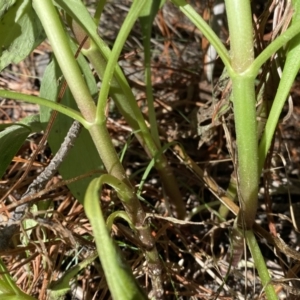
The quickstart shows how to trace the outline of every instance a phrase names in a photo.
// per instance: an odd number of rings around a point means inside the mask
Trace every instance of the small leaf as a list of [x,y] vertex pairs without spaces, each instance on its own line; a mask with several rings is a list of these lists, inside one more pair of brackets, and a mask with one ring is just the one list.
[[[22,245],[27,246],[29,246],[28,245],[30,241],[30,237],[33,231],[33,228],[39,223],[33,219],[29,218],[25,218],[23,222],[22,223],[23,229],[24,227],[24,233],[23,231],[20,235],[20,239],[22,243]],[[36,213],[38,210],[37,205],[35,204],[33,205],[32,205],[30,209],[31,213]]]

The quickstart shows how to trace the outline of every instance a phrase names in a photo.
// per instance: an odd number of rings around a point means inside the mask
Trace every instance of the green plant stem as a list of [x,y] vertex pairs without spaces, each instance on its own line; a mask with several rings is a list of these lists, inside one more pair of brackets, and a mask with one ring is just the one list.
[[106,183],[117,189],[124,183],[118,181],[115,177],[107,174],[93,180],[90,184],[87,190],[84,201],[84,206],[86,214],[89,219],[92,226],[98,253],[104,271],[106,276],[106,280],[110,290],[113,299],[123,299],[130,300],[147,299],[143,291],[142,291],[127,264],[123,262],[121,254],[108,233],[104,218],[99,202],[99,193],[102,189],[102,185]]
[[83,78],[80,70],[71,50],[68,40],[57,13],[51,1],[45,0],[41,0],[37,1],[34,1],[34,7],[42,23],[52,46],[53,51],[77,104],[85,119],[92,123],[88,129],[91,135],[100,156],[108,172],[121,180],[127,180],[128,185],[131,186],[126,176],[124,176],[125,172],[119,161],[117,154],[114,148],[109,135],[105,126],[105,122],[96,122],[96,107],[92,98],[91,98],[89,90]]
[[89,92],[89,90],[84,80],[80,69],[70,47],[69,43],[57,12],[52,2],[47,0],[33,0],[33,6],[42,24],[56,56],[58,62],[61,67],[62,72],[68,84],[80,111],[86,120],[87,121],[93,123],[96,115],[96,106]]
[[234,106],[234,112],[238,159],[238,167],[237,171],[238,179],[238,194],[241,207],[238,217],[238,227],[246,227],[245,236],[246,240],[249,247],[262,283],[266,288],[266,292],[268,300],[277,299],[273,286],[268,285],[270,278],[264,260],[251,229],[255,220],[257,208],[257,200],[259,176],[258,175],[258,157],[257,134],[256,111],[255,106],[256,102],[255,93],[255,78],[256,74],[247,71],[252,64],[254,59],[254,52],[252,32],[252,17],[250,1],[229,0],[225,0],[227,14],[230,34],[231,46],[231,62],[233,73],[229,71],[232,81],[232,99]]
[[114,221],[118,218],[120,218],[127,222],[129,226],[130,226],[133,231],[135,231],[134,225],[132,223],[127,213],[123,211],[115,211],[109,215],[106,220],[106,225],[109,232],[112,230],[112,225],[113,227]]
[[75,110],[58,103],[42,98],[34,96],[24,94],[0,89],[0,97],[5,98],[21,101],[32,103],[45,106],[64,114],[75,120],[76,120],[81,123],[84,127],[88,129],[91,124],[91,123],[87,122],[82,116],[82,114]]
[[[258,151],[259,155],[258,171],[261,173],[264,163],[266,157],[270,147],[278,122],[281,113],[284,105],[288,96],[293,83],[298,72],[300,67],[300,62],[299,58],[300,54],[300,33],[290,41],[288,46],[285,63],[281,78],[273,104],[260,142]],[[292,25],[298,24],[300,17],[300,1],[294,1],[294,9],[295,11],[293,16]]]
[[258,166],[257,146],[256,111],[255,106],[256,102],[255,93],[255,76],[245,73],[254,60],[254,53],[252,31],[252,16],[251,12],[250,1],[228,0],[225,1],[229,27],[231,44],[231,59],[232,71],[228,71],[232,81],[232,98],[234,109],[234,113],[236,132],[238,167],[237,171],[238,179],[238,194],[241,207],[239,218],[239,226],[245,224],[247,229],[251,228],[255,219],[257,207],[258,179],[258,174],[257,170]]
[[[140,143],[144,148],[149,157],[155,159],[155,167],[159,174],[161,179],[162,179],[164,188],[167,195],[170,199],[170,202],[174,204],[178,218],[183,219],[185,216],[185,205],[182,199],[180,191],[175,177],[170,166],[169,165],[167,159],[153,139],[147,127],[144,119],[138,107],[135,99],[123,73],[118,72],[116,71],[113,78],[111,79],[110,90],[110,94],[115,102],[118,109],[132,129]],[[90,47],[82,51],[83,53],[89,60],[97,72],[100,78],[103,76],[106,65],[106,61],[99,50],[96,44],[92,41],[90,41]]]
[[100,18],[102,14],[104,7],[107,1],[108,0],[101,0],[103,1],[98,1],[96,9],[94,16],[94,20],[96,24],[98,24],[100,20]]
[[271,280],[268,269],[266,265],[255,237],[252,230],[248,230],[245,232],[245,236],[249,249],[254,260],[255,266],[257,270],[263,286],[265,288],[265,292],[268,300],[277,300],[278,298],[276,294],[273,285],[269,283]]
[[265,48],[255,60],[252,65],[251,68],[249,68],[248,72],[252,74],[257,75],[262,65],[277,51],[282,47],[285,45],[298,34],[300,33],[300,20],[297,20],[297,21],[293,23],[291,27],[289,28],[272,42],[270,45]]
[[[160,274],[154,274],[155,270],[159,269],[160,265],[159,257],[155,246],[155,242],[148,225],[144,225],[144,221],[146,216],[130,182],[127,177],[124,168],[120,162],[106,127],[106,123],[105,119],[100,122],[96,120],[96,107],[91,97],[88,89],[81,75],[81,73],[71,51],[70,46],[66,41],[68,40],[63,29],[61,22],[51,1],[45,0],[34,1],[34,7],[43,25],[53,49],[54,53],[62,71],[73,94],[76,102],[80,110],[86,119],[92,123],[88,129],[98,152],[108,172],[122,182],[126,184],[131,191],[131,197],[127,202],[123,202],[125,209],[129,216],[137,231],[140,242],[143,247],[150,271],[152,269],[154,285],[160,280]],[[79,96],[76,94],[79,89]]]
[[[253,39],[252,26],[252,15],[251,8],[249,0],[240,1],[236,0],[225,0],[226,10],[228,19],[228,23],[230,35],[230,50],[231,66],[234,72],[238,74],[242,73],[252,64],[254,57]],[[228,69],[229,75],[231,70]],[[244,98],[243,101],[247,101]]]
[[97,119],[101,120],[101,119],[105,118],[105,110],[111,81],[113,77],[117,63],[119,57],[129,33],[138,17],[141,10],[145,4],[147,0],[134,0],[132,5],[126,17],[115,41],[114,46],[109,57],[106,68],[104,73],[97,106]]
[[[174,4],[178,6],[179,8],[189,19],[203,34],[209,41],[214,48],[215,48],[224,64],[228,71],[230,71],[232,67],[231,67],[229,54],[225,47],[218,36],[215,33],[210,27],[203,19],[193,8],[191,5],[187,4],[185,0],[171,0]],[[240,2],[244,2],[246,1],[242,1]]]
[[[128,123],[132,128],[136,136],[148,155],[152,158],[155,158],[155,167],[162,179],[165,192],[169,199],[168,200],[174,204],[178,218],[184,219],[185,213],[185,205],[182,199],[180,191],[173,173],[165,156],[160,151],[158,146],[154,141],[151,135],[126,79],[120,67],[116,63],[114,71],[114,75],[111,79],[110,84],[110,94],[114,100],[119,110],[125,118]],[[72,10],[67,1],[59,1],[60,5],[69,13],[91,38],[89,41],[89,47],[81,50],[88,58],[96,70],[100,78],[103,78],[107,66],[107,62],[111,55],[111,51],[108,47],[97,34],[96,26],[90,17],[84,6],[77,7],[76,10]],[[83,36],[83,33],[76,33],[80,27],[76,29],[73,27],[75,36]],[[78,42],[82,40],[79,37]]]
[[140,18],[141,29],[143,36],[144,55],[145,77],[146,94],[149,120],[150,124],[150,131],[153,139],[156,144],[160,149],[161,146],[159,136],[158,128],[154,104],[154,100],[152,83],[151,78],[151,40],[152,26],[149,25],[153,23],[154,19],[158,11],[160,5],[162,1],[148,1],[140,15],[139,20]]
[[257,140],[256,117],[255,103],[254,78],[246,78],[238,76],[238,77],[232,79],[232,95],[234,106],[234,113],[236,132],[238,163],[237,176],[238,174],[238,194],[241,207],[240,213],[242,218],[240,225],[245,222],[246,228],[250,229],[255,219],[257,207],[258,183],[258,171]]
[[106,121],[101,124],[95,124],[88,129],[93,139],[95,145],[108,173],[114,176],[119,179],[125,181],[132,189],[132,187],[128,179],[125,175],[125,171],[122,165],[119,161],[119,158],[116,152],[112,143],[111,138],[107,130],[106,125]]

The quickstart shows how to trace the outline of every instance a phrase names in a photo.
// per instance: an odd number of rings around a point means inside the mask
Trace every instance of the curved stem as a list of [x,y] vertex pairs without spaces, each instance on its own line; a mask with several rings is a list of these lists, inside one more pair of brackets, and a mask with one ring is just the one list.
[[117,189],[121,182],[112,176],[107,174],[93,180],[90,184],[87,190],[84,201],[84,207],[86,214],[89,219],[92,226],[100,260],[105,273],[106,279],[108,285],[113,299],[145,299],[147,298],[144,292],[139,286],[130,269],[124,262],[121,255],[113,241],[108,233],[103,214],[99,202],[99,192],[102,188],[102,185],[106,183]]
[[258,73],[262,65],[278,50],[283,46],[287,44],[290,40],[300,33],[300,20],[296,22],[282,34],[273,41],[269,46],[264,49],[261,53],[254,61],[251,67],[250,69],[249,67],[248,73],[256,76]]
[[[292,85],[299,70],[300,66],[300,62],[299,58],[300,54],[300,33],[291,40],[287,51],[285,64],[274,101],[268,118],[264,132],[259,145],[259,159],[258,170],[260,174],[264,164],[265,159],[269,150],[278,121],[284,105],[289,94]],[[298,20],[300,17],[300,1],[294,1],[294,8],[295,10],[292,22],[292,24],[298,24]]]
[[27,102],[42,105],[48,107],[59,112],[68,116],[81,123],[87,129],[92,125],[83,118],[82,114],[77,111],[73,109],[58,103],[42,98],[34,96],[28,95],[0,89],[0,97],[5,98],[13,99],[15,100]]
[[107,100],[108,95],[111,83],[119,56],[122,50],[129,33],[138,17],[141,10],[146,2],[146,0],[135,0],[132,5],[127,15],[116,39],[110,56],[107,63],[98,100],[97,111],[97,115],[96,120],[101,121],[105,116],[105,111]]
[[229,54],[227,50],[219,38],[212,29],[194,9],[191,5],[187,4],[185,0],[171,0],[175,5],[179,6],[179,8],[189,19],[203,34],[208,40],[211,44],[216,50],[228,71],[229,73],[232,69],[232,67],[230,63],[230,59]]

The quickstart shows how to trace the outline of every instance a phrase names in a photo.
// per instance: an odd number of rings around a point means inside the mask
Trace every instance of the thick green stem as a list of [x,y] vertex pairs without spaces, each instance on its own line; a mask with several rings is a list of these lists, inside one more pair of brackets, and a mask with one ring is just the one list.
[[253,39],[252,16],[250,2],[249,0],[239,1],[241,0],[225,0],[230,36],[230,46],[231,66],[234,72],[239,73],[243,73],[250,66],[253,61],[254,57]]
[[81,71],[71,50],[69,43],[57,12],[52,2],[48,0],[33,0],[33,6],[43,26],[62,71],[65,78],[80,110],[85,119],[89,122],[94,122],[96,115],[96,107],[88,88],[82,76]]
[[238,178],[238,193],[241,206],[239,220],[239,224],[245,223],[247,229],[251,228],[255,218],[257,208],[258,174],[257,140],[256,111],[255,106],[256,102],[254,84],[255,77],[246,72],[251,65],[254,59],[251,8],[250,1],[227,0],[225,1],[230,34],[231,48],[231,60],[232,70],[229,71],[232,81],[232,99],[234,107],[234,113],[236,132],[238,167],[237,172]]
[[254,83],[254,79],[249,78],[238,77],[232,80],[232,94],[234,105],[234,112],[236,131],[237,150],[238,160],[238,194],[240,202],[242,216],[247,228],[251,228],[255,218],[257,207],[258,181],[258,173],[257,138],[255,100]]
[[256,73],[249,71],[254,60],[253,34],[252,31],[252,17],[250,1],[230,0],[225,0],[230,34],[231,48],[231,59],[232,71],[229,72],[232,80],[232,99],[234,106],[234,112],[238,161],[237,177],[238,183],[238,194],[241,208],[238,217],[238,226],[246,229],[245,236],[257,269],[263,285],[265,288],[268,300],[277,298],[272,285],[268,285],[270,278],[268,271],[253,233],[251,229],[255,220],[257,208],[257,200],[259,176],[258,173],[258,156],[256,110],[255,106],[256,102],[255,91],[255,79]]
[[128,186],[132,186],[131,185],[126,177],[124,177],[125,172],[123,167],[119,160],[119,158],[116,152],[112,143],[111,138],[108,132],[106,126],[105,122],[101,124],[94,124],[89,130],[92,137],[95,145],[108,173],[112,175],[122,181],[126,182]]

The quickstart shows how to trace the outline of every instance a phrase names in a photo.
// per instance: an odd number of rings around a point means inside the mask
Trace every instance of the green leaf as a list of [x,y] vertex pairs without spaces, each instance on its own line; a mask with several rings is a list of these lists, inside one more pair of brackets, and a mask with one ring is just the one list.
[[20,124],[21,125],[13,125],[0,132],[0,151],[1,155],[0,168],[0,178],[3,176],[7,168],[11,162],[13,158],[21,147],[25,141],[27,137],[31,132],[29,128],[25,126]]
[[32,133],[33,132],[40,132],[44,130],[45,128],[45,124],[42,124],[40,121],[40,114],[36,114],[34,115],[30,115],[26,117],[20,121],[20,124],[23,124],[29,127]]
[[24,293],[20,294],[2,294],[1,296],[1,300],[36,300],[36,298],[34,298]]
[[[276,130],[279,118],[286,100],[289,96],[290,90],[294,82],[295,78],[299,71],[300,65],[299,54],[300,56],[300,34],[298,34],[289,42],[289,46],[287,49],[287,51],[285,63],[275,98],[272,105],[266,125],[259,146],[259,173],[262,170],[264,163],[266,157],[273,139],[275,130]],[[294,13],[292,21],[292,25],[293,25],[300,20],[300,1],[293,1],[294,7]]]
[[0,7],[0,46],[1,44],[0,53],[0,71],[11,63],[18,63],[22,60],[38,45],[45,39],[43,28],[32,7],[30,0],[19,0],[15,1],[1,1],[2,3]]
[[36,299],[22,292],[16,284],[16,282],[14,281],[6,267],[1,258],[0,259],[0,271],[1,275],[0,284],[0,296],[1,300],[33,300]]
[[10,7],[14,5],[17,0],[8,0],[0,2],[0,18],[2,18],[2,17],[7,11]]
[[[71,150],[59,169],[60,174],[62,175],[63,179],[70,179],[94,170],[100,170],[104,168],[101,160],[88,131],[83,128],[75,142],[74,146]],[[55,60],[53,59],[46,69],[42,83],[40,93],[41,96],[50,100],[55,101],[60,88],[59,83],[61,76],[61,72]],[[48,139],[52,152],[56,153],[60,147],[73,121],[73,120],[66,116],[61,114],[58,114]],[[97,88],[94,77],[90,69],[88,64],[81,54],[77,59],[82,70],[91,93],[94,96],[97,92]],[[74,196],[81,202],[83,201],[84,195],[91,178],[85,178],[81,180],[70,184],[68,186]],[[61,103],[78,110],[74,99],[68,88],[67,89]],[[51,114],[51,110],[45,107],[41,107],[41,122],[48,122]],[[73,44],[74,53],[76,48]]]
[[[104,179],[113,179],[111,175],[104,175],[99,178],[93,180],[90,184],[87,190],[84,201],[84,207],[86,214],[89,219],[92,226],[98,253],[106,278],[111,294],[112,298],[116,300],[118,299],[127,300],[142,300],[147,298],[144,292],[136,281],[128,265],[124,261],[120,252],[116,245],[115,245],[108,232],[106,225],[99,202],[99,191],[102,187],[102,184],[106,183],[110,184],[109,180]],[[113,187],[121,186],[120,181],[119,184],[114,184]],[[121,192],[117,190],[117,192],[121,194]]]
[[10,284],[5,281],[6,280],[0,279],[0,294],[2,297],[2,294],[14,294],[14,290],[11,288]]
[[70,288],[70,280],[75,277],[78,273],[88,265],[94,261],[98,256],[97,252],[93,254],[69,270],[64,273],[60,279],[56,281],[51,283],[50,287],[48,289],[48,299],[50,300],[61,299],[59,298],[65,299],[64,297],[67,292],[69,292]]
[[0,130],[5,129],[0,132],[0,151],[1,155],[0,166],[0,178],[3,176],[7,168],[11,162],[13,158],[21,147],[25,141],[28,135],[33,132],[38,132],[43,130],[43,126],[39,120],[39,115],[34,115],[23,118],[20,122],[12,124],[5,124],[5,126],[0,126]]

